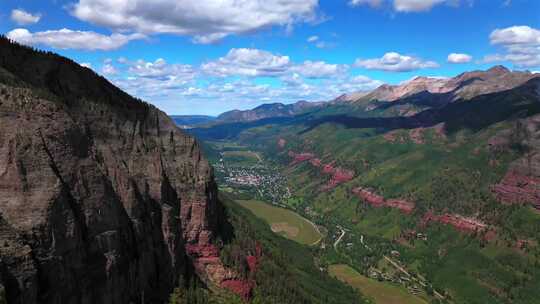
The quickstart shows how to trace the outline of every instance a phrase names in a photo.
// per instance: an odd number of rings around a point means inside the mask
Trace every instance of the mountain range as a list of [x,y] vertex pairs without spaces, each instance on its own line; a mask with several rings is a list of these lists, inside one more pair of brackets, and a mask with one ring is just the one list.
[[466,72],[451,78],[433,77],[417,77],[398,85],[392,85],[384,84],[371,91],[364,91],[345,94],[326,102],[313,102],[301,101],[291,104],[274,103],[261,105],[249,110],[233,110],[221,114],[215,119],[209,119],[191,124],[191,126],[203,125],[210,123],[216,124],[246,122],[251,122],[263,119],[281,117],[293,117],[305,113],[314,112],[323,108],[329,108],[328,111],[364,116],[369,116],[371,111],[376,116],[411,116],[427,109],[441,107],[456,101],[466,101],[481,95],[505,91],[523,84],[539,75],[526,71],[511,71],[503,66],[495,66],[485,71],[478,71]]
[[[401,254],[401,265],[427,279],[435,290],[443,290],[447,300],[456,303],[536,303],[540,293],[534,289],[540,282],[540,140],[540,74],[508,70],[500,65],[487,70],[468,72],[449,78],[418,77],[396,86],[384,85],[370,92],[360,92],[341,96],[296,115],[273,117],[269,112],[260,120],[227,121],[191,129],[190,133],[203,141],[208,155],[227,155],[220,147],[238,147],[259,153],[272,164],[276,164],[288,182],[288,188],[293,198],[285,201],[286,205],[331,231],[332,236],[345,235],[346,243],[336,259],[335,251],[320,249],[318,260],[332,264],[336,261],[345,261],[367,277],[379,270],[391,249]],[[376,249],[367,248],[357,235],[377,245]]]
[[394,101],[424,92],[435,94],[448,94],[449,102],[459,99],[469,99],[479,95],[497,92],[510,89],[534,77],[534,73],[517,71],[512,72],[503,66],[496,66],[484,71],[478,71],[466,72],[452,78],[444,78],[416,77],[411,80],[399,85],[383,85],[379,87],[371,92],[367,92],[364,96],[356,97],[346,97],[341,97],[346,102],[355,104],[367,101]]
[[199,115],[172,115],[171,118],[178,126],[184,129],[188,129],[196,125],[200,125],[209,123],[217,119],[213,116]]
[[291,117],[297,115],[315,108],[321,107],[324,103],[322,102],[318,102],[298,101],[298,102],[291,104],[274,103],[270,104],[264,104],[250,110],[240,111],[242,110],[235,110],[226,112],[221,114],[217,117],[216,121],[221,123],[226,122],[245,122],[258,120],[266,118],[279,117]]

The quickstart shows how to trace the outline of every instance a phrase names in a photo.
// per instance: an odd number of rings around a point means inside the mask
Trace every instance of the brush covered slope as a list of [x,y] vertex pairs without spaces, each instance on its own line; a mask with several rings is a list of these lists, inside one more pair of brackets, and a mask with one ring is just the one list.
[[317,304],[368,303],[358,292],[320,271],[310,248],[277,235],[269,228],[267,224],[234,201],[230,195],[223,194],[222,199],[226,208],[226,217],[231,225],[224,240],[226,244],[221,253],[222,260],[230,267],[245,276],[254,286],[252,293],[252,303],[270,304],[277,303],[283,304],[312,303]]
[[170,304],[190,304],[194,303],[209,304],[239,304],[243,303],[272,304],[276,303],[283,304],[336,304],[347,303],[352,304],[371,303],[355,290],[320,270],[320,266],[314,258],[312,248],[286,239],[275,234],[265,222],[243,207],[235,199],[243,198],[229,193],[220,193],[220,201],[224,203],[226,223],[219,242],[223,244],[220,256],[225,265],[240,275],[238,279],[227,283],[233,292],[222,291],[210,293],[197,281],[181,279],[181,287],[176,288],[170,299]]
[[[281,171],[287,178],[294,199],[284,200],[294,209],[330,230],[329,235],[340,235],[340,226],[348,231],[337,247],[338,253],[327,248],[320,258],[330,263],[345,261],[367,276],[373,268],[380,268],[392,250],[399,251],[402,265],[428,282],[431,294],[435,289],[448,301],[458,303],[538,303],[540,276],[540,74],[510,72],[506,68],[496,67],[487,71],[466,73],[444,82],[448,84],[461,83],[447,92],[429,92],[405,94],[389,101],[371,103],[371,109],[356,103],[370,99],[362,95],[355,101],[344,97],[338,102],[289,119],[267,119],[248,123],[226,124],[205,129],[194,129],[192,133],[209,142],[234,142],[264,153],[265,157],[281,164]],[[417,108],[412,112],[401,112],[398,108],[404,105]],[[420,104],[418,94],[423,96]]]
[[187,273],[210,283],[213,274],[203,267],[192,271],[198,256],[196,250],[187,253],[186,248],[209,246],[218,234],[221,224],[221,209],[211,168],[203,157],[196,141],[178,129],[168,116],[154,107],[131,97],[88,69],[55,54],[36,51],[0,38],[0,213],[0,279],[8,303],[160,303],[166,301],[180,274]]

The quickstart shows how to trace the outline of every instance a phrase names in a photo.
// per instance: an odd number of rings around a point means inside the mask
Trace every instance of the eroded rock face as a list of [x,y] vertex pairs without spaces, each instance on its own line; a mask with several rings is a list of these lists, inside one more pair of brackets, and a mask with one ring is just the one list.
[[287,155],[293,159],[289,166],[294,166],[308,161],[313,167],[321,169],[321,173],[331,176],[329,181],[325,185],[321,187],[321,191],[327,191],[332,189],[343,183],[353,180],[355,176],[355,171],[339,167],[335,167],[335,160],[328,164],[323,164],[320,158],[318,158],[312,153],[304,152],[298,153],[289,150]]
[[540,211],[540,178],[533,176],[521,174],[519,171],[509,171],[505,176],[501,182],[493,186],[492,189],[498,199],[504,203],[517,204],[531,204]]
[[395,208],[399,210],[405,214],[410,214],[414,211],[415,203],[402,199],[387,199],[382,196],[375,193],[365,188],[357,187],[352,190],[353,193],[366,203],[376,208],[388,207],[389,208]]
[[465,217],[458,214],[451,214],[447,213],[440,215],[436,215],[431,212],[427,212],[424,216],[422,220],[425,226],[431,222],[439,222],[439,223],[452,226],[459,231],[468,233],[485,231],[489,226],[476,218],[469,217]]
[[292,151],[289,151],[288,154],[293,160],[290,165],[293,166],[303,162],[308,161],[316,157],[315,156],[314,154],[305,152],[301,153],[296,153]]
[[489,140],[488,145],[489,150],[493,153],[510,149],[514,146],[521,146],[524,151],[522,157],[511,163],[509,167],[508,171],[500,182],[492,186],[491,190],[499,201],[508,204],[528,204],[540,211],[540,115],[536,115],[525,119],[516,121],[511,129],[505,130],[500,132]]
[[[189,268],[190,258],[186,253],[186,244],[210,244],[218,229],[221,209],[217,199],[211,168],[203,157],[196,141],[179,130],[166,115],[154,107],[131,98],[91,72],[65,59],[37,53],[2,42],[0,46],[0,164],[0,281],[6,288],[8,303],[161,303],[166,301],[179,276]],[[25,74],[26,62],[37,64],[34,55],[39,58],[34,74]],[[18,57],[24,55],[29,59],[17,63]],[[13,69],[12,62],[21,68]]]

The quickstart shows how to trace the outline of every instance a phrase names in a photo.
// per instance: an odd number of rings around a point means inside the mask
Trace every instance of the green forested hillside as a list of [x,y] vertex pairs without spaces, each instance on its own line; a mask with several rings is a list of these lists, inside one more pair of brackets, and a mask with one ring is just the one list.
[[[233,200],[230,196],[222,194],[221,198],[225,206],[227,219],[231,225],[223,241],[224,245],[221,255],[223,261],[237,271],[251,277],[256,283],[250,303],[271,304],[286,304],[309,303],[319,304],[368,303],[359,293],[343,283],[323,272],[316,266],[312,250],[308,247],[286,239],[273,233],[268,225]],[[187,288],[177,289],[175,294],[171,295],[171,304],[196,303],[243,303],[240,299],[230,294],[218,293],[209,293],[201,285],[194,282],[184,282]],[[262,247],[262,256],[259,260],[255,275],[247,273],[246,256],[257,251],[256,246]]]
[[[393,259],[428,286],[421,288],[429,295],[434,290],[444,296],[444,301],[455,303],[540,303],[540,290],[533,288],[540,283],[540,217],[532,199],[513,205],[506,199],[515,195],[532,198],[540,192],[533,187],[540,177],[540,131],[540,98],[538,94],[539,77],[511,90],[479,96],[421,112],[411,116],[388,116],[388,110],[381,114],[356,112],[363,111],[347,105],[329,106],[284,121],[268,120],[234,125],[233,132],[226,126],[215,126],[211,129],[192,131],[207,142],[212,153],[220,154],[217,143],[234,143],[259,152],[268,163],[279,164],[278,169],[286,178],[292,197],[281,200],[290,208],[328,229],[327,244],[333,244],[345,232],[337,245],[318,249],[314,253],[321,265],[348,264],[367,277],[375,269],[391,277],[395,275],[385,259],[395,250],[400,256]],[[353,192],[358,186],[386,199],[399,199],[414,203],[414,210],[409,215],[394,208],[376,208]],[[327,189],[331,176],[323,172],[323,164],[354,171],[354,177]],[[499,183],[504,191],[518,191],[501,198],[495,188]],[[471,221],[482,228],[467,228],[467,221]],[[295,155],[307,155],[305,159],[295,161]]]

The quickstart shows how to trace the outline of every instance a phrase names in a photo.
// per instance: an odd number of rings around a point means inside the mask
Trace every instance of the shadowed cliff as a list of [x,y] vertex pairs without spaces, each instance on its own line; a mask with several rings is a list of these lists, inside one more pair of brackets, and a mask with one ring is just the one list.
[[181,132],[165,114],[149,104],[133,98],[90,70],[62,57],[15,44],[2,37],[0,41],[0,282],[4,286],[8,303],[93,303],[164,302],[176,284],[179,274],[190,272],[192,262],[185,249],[188,244],[206,245],[212,242],[218,230],[221,210],[211,169],[193,138]]

